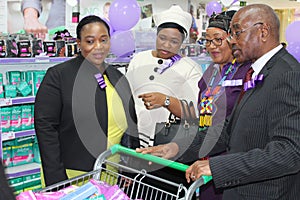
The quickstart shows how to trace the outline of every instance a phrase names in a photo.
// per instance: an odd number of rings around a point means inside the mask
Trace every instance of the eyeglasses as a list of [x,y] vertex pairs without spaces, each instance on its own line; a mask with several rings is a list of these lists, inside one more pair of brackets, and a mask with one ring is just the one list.
[[207,39],[205,39],[205,44],[207,47],[211,45],[212,43],[216,46],[221,46],[222,45],[222,41],[227,38],[215,38],[211,40]]
[[258,22],[249,27],[243,30],[241,30],[236,32],[232,32],[230,29],[231,35],[230,34],[229,39],[231,39],[235,38],[237,40],[239,39],[241,34],[254,27],[257,25],[263,25],[263,24],[262,22]]

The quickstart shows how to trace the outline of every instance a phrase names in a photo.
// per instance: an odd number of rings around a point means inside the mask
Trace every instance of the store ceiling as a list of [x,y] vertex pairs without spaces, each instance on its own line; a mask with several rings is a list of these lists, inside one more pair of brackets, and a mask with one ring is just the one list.
[[[277,9],[293,8],[297,8],[300,9],[300,2],[287,0],[243,0],[247,2],[247,5],[257,3],[263,3],[271,6],[272,8]],[[213,1],[211,0],[201,0],[201,3],[207,3]]]
[[246,0],[248,4],[261,3],[263,3],[269,5],[275,9],[293,8],[300,8],[300,2],[287,0]]

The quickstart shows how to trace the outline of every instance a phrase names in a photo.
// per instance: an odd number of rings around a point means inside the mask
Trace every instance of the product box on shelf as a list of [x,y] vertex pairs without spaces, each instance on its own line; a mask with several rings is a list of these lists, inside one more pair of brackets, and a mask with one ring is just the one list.
[[31,112],[32,110],[31,117],[32,115],[31,122],[31,128],[34,129],[34,106],[32,103],[31,108]]
[[17,178],[13,178],[8,180],[8,184],[14,189],[14,193],[17,194],[21,193],[22,191],[23,193],[23,177],[19,177]]
[[33,123],[32,118],[33,120],[32,113],[32,105],[23,105],[21,106],[22,114],[22,118],[21,116],[22,122],[22,130],[28,130],[33,128],[33,124],[31,123]]
[[14,38],[8,38],[6,41],[6,56],[9,57],[17,57],[18,55],[18,49],[16,41]]
[[32,94],[32,90],[28,83],[25,81],[21,81],[17,86],[16,88],[18,92],[20,95],[21,96],[25,97],[28,96]]
[[33,39],[32,42],[32,56],[34,57],[40,55],[42,52],[43,54],[43,41],[40,39]]
[[4,86],[3,79],[3,75],[4,74],[0,73],[0,99],[3,98],[4,98],[4,91],[3,84]]
[[25,191],[25,188],[29,188],[34,186],[42,184],[41,183],[41,177],[40,173],[35,174],[29,175],[23,177],[23,186]]
[[56,55],[56,45],[55,41],[44,41],[43,44],[44,54],[45,52],[47,56],[51,57],[55,57]]
[[68,57],[72,57],[78,54],[78,50],[77,43],[67,43],[66,46],[66,50],[65,55]]
[[28,40],[24,40],[22,41],[17,41],[18,53],[18,57],[30,57],[32,56],[31,49],[31,42]]
[[8,167],[12,166],[12,150],[11,146],[3,146],[2,153],[3,153],[2,162],[4,167]]
[[5,40],[1,39],[0,40],[0,58],[2,58],[6,57],[6,49]]
[[43,79],[45,75],[46,71],[34,71],[33,74],[33,92],[35,96],[37,92]]
[[13,157],[12,158],[13,166],[22,165],[30,163],[34,162],[33,161],[34,156],[33,153],[33,144],[31,143],[27,143],[29,144],[26,144],[15,146],[12,147],[12,153]]
[[12,106],[11,109],[11,125],[10,130],[15,132],[23,130],[22,129],[22,121],[21,117],[22,115],[22,111],[21,106]]
[[1,113],[1,125],[2,133],[7,132],[11,131],[10,130],[11,124],[11,120],[12,108],[10,107],[3,107],[0,109]]
[[4,84],[4,90],[5,98],[13,98],[17,97],[17,86],[15,85],[10,84],[6,84],[5,86]]

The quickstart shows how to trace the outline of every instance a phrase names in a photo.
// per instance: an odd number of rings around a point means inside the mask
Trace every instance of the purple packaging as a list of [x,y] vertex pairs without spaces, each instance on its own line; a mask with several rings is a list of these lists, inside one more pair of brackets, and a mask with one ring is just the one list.
[[17,42],[18,52],[18,57],[31,57],[32,53],[31,55],[31,44],[29,40],[25,40],[23,41],[19,41]]
[[7,57],[17,57],[18,55],[18,49],[17,44],[15,39],[11,38],[9,39],[7,39],[6,42],[6,51]]
[[6,48],[5,41],[4,40],[0,40],[0,58],[6,57]]
[[56,55],[56,45],[55,41],[45,41],[43,42],[43,46],[44,52],[45,52],[47,56],[51,57],[55,57]]
[[33,57],[40,55],[42,52],[43,54],[43,43],[41,39],[35,39],[33,40],[32,41],[32,53]]

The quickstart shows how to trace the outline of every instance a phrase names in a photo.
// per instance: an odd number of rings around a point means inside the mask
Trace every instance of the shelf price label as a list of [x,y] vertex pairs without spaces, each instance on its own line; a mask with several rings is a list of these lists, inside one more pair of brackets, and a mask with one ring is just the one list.
[[10,98],[6,98],[4,99],[0,99],[0,106],[7,106],[12,105],[12,99]]
[[6,133],[2,133],[2,140],[4,141],[8,140],[15,139],[15,133],[13,132],[4,132]]

